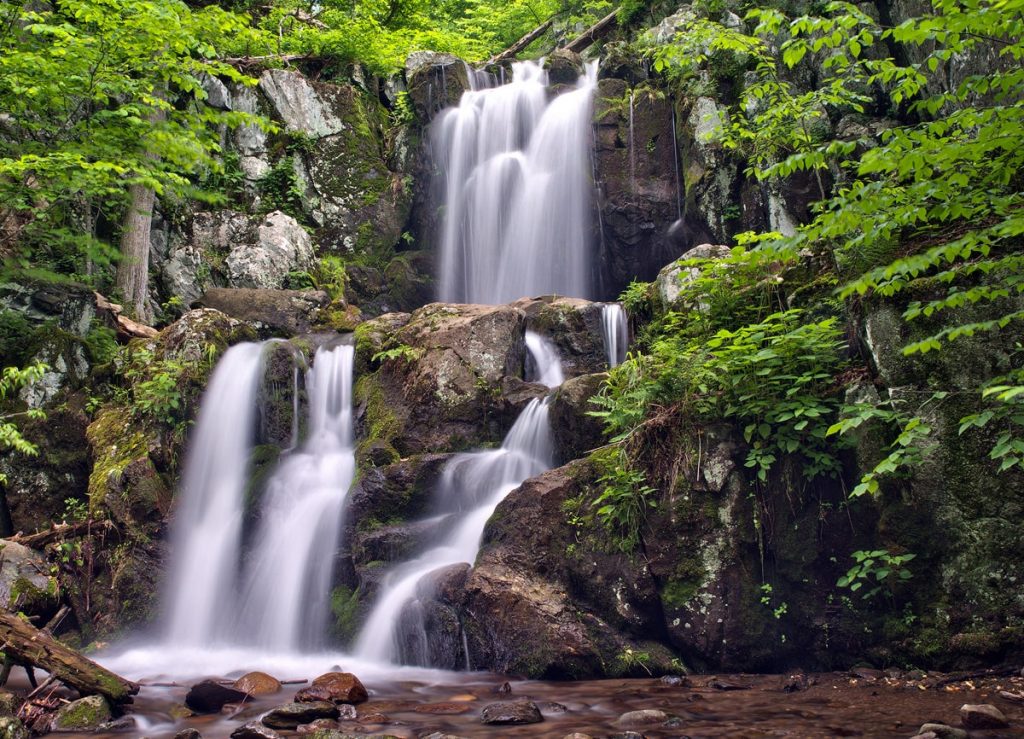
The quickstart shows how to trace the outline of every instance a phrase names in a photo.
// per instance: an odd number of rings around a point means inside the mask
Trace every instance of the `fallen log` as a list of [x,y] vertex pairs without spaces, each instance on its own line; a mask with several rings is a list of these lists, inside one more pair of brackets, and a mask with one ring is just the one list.
[[580,53],[594,43],[610,33],[617,25],[616,19],[618,10],[615,10],[589,28],[579,36],[564,47],[568,51]]
[[506,49],[499,53],[493,56],[485,63],[485,67],[504,62],[512,59],[535,40],[545,33],[552,25],[554,19],[549,19],[525,35]]
[[83,534],[110,528],[112,524],[108,521],[99,521],[90,520],[74,523],[53,524],[50,529],[30,534],[18,534],[7,539],[32,549],[41,549],[46,545],[58,539],[69,538]]
[[0,650],[18,662],[46,670],[50,675],[85,695],[100,694],[114,704],[131,703],[134,695],[138,693],[139,686],[109,671],[85,657],[61,644],[43,630],[37,629],[15,615],[5,611],[0,611]]

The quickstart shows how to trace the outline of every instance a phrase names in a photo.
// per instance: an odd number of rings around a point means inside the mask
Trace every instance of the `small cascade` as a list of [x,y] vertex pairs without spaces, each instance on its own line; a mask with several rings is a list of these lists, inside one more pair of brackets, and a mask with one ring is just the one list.
[[257,394],[263,368],[263,344],[242,343],[228,349],[214,371],[200,407],[196,430],[190,442],[171,540],[172,559],[165,597],[167,620],[166,639],[177,644],[202,646],[221,636],[220,618],[233,590],[241,544],[244,501],[257,416]]
[[529,357],[528,376],[534,381],[543,384],[550,388],[556,388],[564,382],[564,375],[556,347],[550,340],[532,331],[527,330],[525,334],[525,342]]
[[[435,546],[414,559],[395,567],[382,582],[380,595],[357,640],[355,652],[359,657],[371,660],[426,666],[432,665],[431,645],[424,622],[424,606],[419,599],[430,573],[457,563],[474,563],[486,523],[500,502],[524,481],[549,469],[554,464],[553,441],[548,421],[549,398],[532,400],[521,413],[499,449],[460,454],[447,463],[436,491],[442,508],[451,518]],[[532,332],[527,332],[527,346],[539,380],[553,388],[562,382],[562,369],[553,345]]]
[[636,155],[634,129],[634,112],[635,108],[634,101],[634,91],[631,89],[629,99],[628,132],[628,150],[630,173],[630,191],[635,194],[637,189],[636,184]]
[[[186,465],[179,512],[173,528],[171,575],[167,592],[169,620],[166,638],[171,646],[253,645],[283,653],[314,644],[323,634],[332,565],[338,540],[344,499],[355,472],[352,406],[353,345],[320,348],[306,377],[311,414],[308,437],[300,448],[284,452],[255,514],[259,524],[247,546],[243,546],[249,481],[249,462],[254,440],[265,344],[240,344],[228,350],[218,365],[202,401],[198,424]],[[292,445],[296,445],[298,426],[294,425]]]
[[316,644],[324,636],[333,561],[338,542],[344,500],[355,474],[354,437],[352,402],[354,345],[346,344],[318,350],[307,378],[310,407],[310,432],[302,448],[284,456],[267,484],[260,510],[261,523],[252,542],[240,596],[238,627],[240,634],[262,648],[289,651]]
[[613,368],[624,362],[628,346],[629,336],[627,316],[621,305],[617,303],[607,303],[602,308],[602,330],[609,369]]
[[597,68],[592,62],[575,89],[548,100],[547,73],[539,62],[515,62],[511,83],[487,88],[478,75],[471,76],[474,88],[464,94],[458,107],[445,110],[432,126],[432,150],[443,176],[440,185],[444,216],[440,234],[439,297],[444,302],[504,303],[526,296],[551,293],[586,298],[592,290],[589,277],[591,216],[590,156],[592,133],[591,111]]

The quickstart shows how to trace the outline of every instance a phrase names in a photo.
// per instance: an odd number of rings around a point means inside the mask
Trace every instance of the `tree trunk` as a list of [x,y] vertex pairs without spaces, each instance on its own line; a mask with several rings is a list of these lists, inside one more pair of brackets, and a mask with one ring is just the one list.
[[485,66],[497,64],[513,58],[531,43],[538,38],[551,27],[554,19],[549,19],[521,38],[515,43],[503,51],[489,59]]
[[61,644],[43,630],[37,629],[15,615],[5,611],[0,611],[0,651],[20,663],[44,669],[56,678],[85,695],[100,694],[115,704],[132,703],[132,695],[138,694],[139,686],[122,678]]
[[[116,285],[123,297],[124,302],[133,312],[135,319],[145,324],[151,323],[152,319],[148,309],[148,278],[151,224],[156,195],[152,188],[136,184],[129,188],[129,206],[123,223],[120,248],[121,254],[116,276]],[[166,113],[160,109],[151,113],[150,122],[155,127],[165,120]],[[155,160],[159,159],[158,155],[147,152],[146,157]]]
[[596,41],[602,38],[612,31],[617,25],[616,19],[618,11],[616,9],[585,31],[578,37],[564,47],[566,50],[578,53],[582,52]]

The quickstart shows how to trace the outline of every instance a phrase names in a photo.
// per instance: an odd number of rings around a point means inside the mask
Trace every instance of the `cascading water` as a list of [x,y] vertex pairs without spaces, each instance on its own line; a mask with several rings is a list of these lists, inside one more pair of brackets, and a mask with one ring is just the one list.
[[614,368],[623,362],[628,348],[629,334],[626,314],[621,305],[617,303],[609,303],[602,306],[602,329],[609,368]]
[[[423,609],[417,598],[420,583],[431,573],[447,566],[464,562],[472,564],[476,558],[486,523],[500,502],[525,480],[550,469],[553,464],[553,444],[548,419],[548,398],[532,400],[521,413],[499,449],[459,454],[446,465],[437,489],[441,506],[454,520],[444,530],[437,544],[414,559],[395,567],[384,580],[381,594],[357,640],[356,654],[367,659],[429,666],[431,662],[430,644],[422,616]],[[533,332],[526,332],[526,343],[535,368],[536,380],[552,388],[561,384],[563,375],[559,360],[552,344]]]
[[344,499],[355,471],[352,405],[353,345],[318,349],[307,378],[311,417],[309,437],[300,449],[285,453],[267,485],[258,514],[260,525],[248,548],[242,548],[249,457],[252,449],[264,344],[241,344],[230,349],[219,363],[205,396],[186,469],[181,502],[173,539],[171,577],[167,594],[170,613],[167,636],[169,643],[196,646],[249,644],[276,651],[288,651],[311,645],[321,636]]
[[346,344],[317,350],[307,381],[310,404],[310,433],[302,448],[285,456],[269,481],[260,509],[261,523],[251,546],[238,608],[240,632],[260,647],[289,651],[314,644],[323,638],[333,560],[338,543],[344,500],[355,474],[354,439],[352,404],[354,346]]
[[511,84],[465,92],[458,107],[444,111],[433,125],[432,148],[444,178],[442,186],[444,210],[440,249],[440,300],[447,302],[504,303],[526,296],[552,293],[583,298],[590,294],[591,214],[590,152],[592,135],[591,108],[597,73],[597,63],[591,63],[575,89],[547,100],[547,74],[539,62],[516,62]]
[[230,348],[217,365],[201,404],[196,432],[190,443],[171,542],[172,559],[166,597],[167,639],[172,643],[200,646],[218,637],[219,616],[223,611],[225,596],[233,590],[241,543],[245,488],[248,480],[248,465],[255,434],[256,398],[263,365],[261,344],[245,343]]

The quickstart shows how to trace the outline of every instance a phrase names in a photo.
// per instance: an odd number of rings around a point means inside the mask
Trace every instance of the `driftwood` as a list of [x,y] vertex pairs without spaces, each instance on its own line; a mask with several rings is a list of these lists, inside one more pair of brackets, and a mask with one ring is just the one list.
[[20,533],[6,540],[37,550],[41,549],[50,543],[59,539],[77,536],[95,531],[101,531],[113,525],[108,521],[84,521],[71,524],[64,523],[51,525],[50,529],[30,534],[24,534]]
[[580,53],[594,43],[610,33],[617,25],[616,19],[618,10],[615,10],[596,23],[571,42],[567,44],[564,48],[570,52]]
[[124,679],[58,642],[44,630],[37,629],[15,615],[5,611],[0,611],[0,650],[18,662],[46,670],[50,675],[85,695],[101,694],[114,704],[130,703],[139,690],[138,685]]
[[493,56],[486,62],[485,66],[499,64],[512,59],[519,53],[547,31],[553,23],[553,19],[549,19],[525,35],[505,50]]

